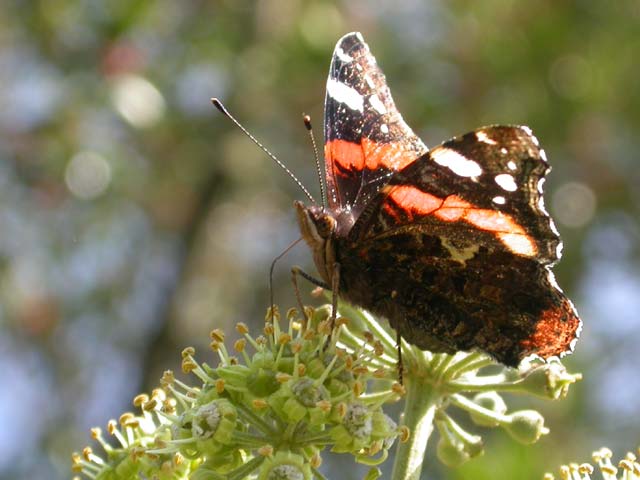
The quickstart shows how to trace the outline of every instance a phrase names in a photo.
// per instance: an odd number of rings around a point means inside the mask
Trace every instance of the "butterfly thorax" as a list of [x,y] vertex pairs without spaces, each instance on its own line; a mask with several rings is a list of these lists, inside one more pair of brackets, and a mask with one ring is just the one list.
[[335,216],[317,205],[305,206],[302,202],[296,201],[294,205],[296,212],[301,235],[312,251],[314,262],[323,281],[331,286],[333,273],[333,266],[336,261],[335,240],[337,221]]

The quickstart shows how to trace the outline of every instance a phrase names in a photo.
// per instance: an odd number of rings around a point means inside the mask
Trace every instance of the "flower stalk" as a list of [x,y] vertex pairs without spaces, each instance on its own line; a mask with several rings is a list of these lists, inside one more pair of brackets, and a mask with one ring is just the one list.
[[437,391],[424,379],[407,376],[406,388],[407,392],[405,408],[403,415],[403,424],[409,430],[409,436],[406,441],[397,443],[392,479],[419,480],[429,438],[434,428],[434,418],[439,398]]

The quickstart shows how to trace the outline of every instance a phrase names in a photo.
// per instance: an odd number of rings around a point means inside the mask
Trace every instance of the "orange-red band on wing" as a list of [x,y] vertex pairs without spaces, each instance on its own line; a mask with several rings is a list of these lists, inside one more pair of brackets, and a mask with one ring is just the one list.
[[407,149],[406,145],[399,142],[385,143],[378,143],[363,137],[360,144],[340,139],[327,142],[325,145],[325,157],[328,162],[337,164],[343,169],[360,171],[366,168],[372,170],[383,167],[393,170],[398,170],[411,163],[417,158],[417,154],[414,150]]
[[535,331],[528,337],[520,342],[521,345],[525,351],[534,352],[543,358],[547,358],[551,356],[557,356],[570,350],[571,341],[576,338],[580,323],[579,318],[572,313],[570,307],[565,304],[561,306],[548,309],[543,311],[535,327]]
[[478,208],[458,196],[453,195],[443,199],[425,192],[413,186],[401,185],[387,188],[389,197],[410,216],[413,214],[432,215],[447,222],[464,221],[469,223],[478,229],[495,233],[499,240],[512,252],[521,255],[531,257],[537,253],[536,245],[531,238],[519,224],[509,215],[495,210]]

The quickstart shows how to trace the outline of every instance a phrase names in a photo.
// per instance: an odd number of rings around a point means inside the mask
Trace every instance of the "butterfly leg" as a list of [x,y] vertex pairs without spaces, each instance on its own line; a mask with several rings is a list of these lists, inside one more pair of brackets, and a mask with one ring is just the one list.
[[397,344],[398,361],[397,365],[398,373],[398,377],[400,385],[403,385],[403,373],[402,350],[402,338],[399,332],[399,331],[396,332]]
[[322,288],[326,289],[330,289],[331,287],[323,281],[319,280],[303,271],[299,266],[293,266],[291,270],[292,276],[292,281],[294,289],[295,296],[304,318],[305,323],[304,328],[305,330],[307,328],[309,321],[301,296],[300,291],[298,284],[297,277],[299,275],[304,278],[311,283]]
[[281,259],[294,247],[303,239],[301,237],[290,244],[285,250],[275,257],[271,264],[269,272],[269,284],[270,306],[270,315],[272,320],[275,315],[276,311],[276,307],[274,301],[273,279],[274,269],[277,262]]
[[333,332],[337,316],[337,310],[338,294],[340,279],[340,264],[336,262],[333,265],[333,270],[331,290],[332,292],[332,308],[330,320],[331,332]]

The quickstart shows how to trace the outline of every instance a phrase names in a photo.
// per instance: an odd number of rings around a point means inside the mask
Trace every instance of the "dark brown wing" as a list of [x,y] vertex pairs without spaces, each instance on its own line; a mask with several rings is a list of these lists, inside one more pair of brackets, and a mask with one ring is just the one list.
[[514,366],[525,356],[536,353],[544,358],[570,351],[581,323],[572,305],[555,283],[550,267],[559,257],[561,242],[542,202],[542,184],[549,167],[535,137],[524,127],[497,126],[484,128],[442,144],[394,175],[362,214],[347,237],[340,240],[341,289],[350,300],[387,317],[408,341],[421,347],[437,351],[481,349],[506,364]]

